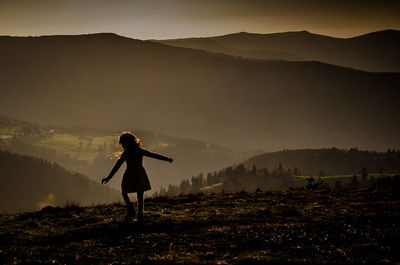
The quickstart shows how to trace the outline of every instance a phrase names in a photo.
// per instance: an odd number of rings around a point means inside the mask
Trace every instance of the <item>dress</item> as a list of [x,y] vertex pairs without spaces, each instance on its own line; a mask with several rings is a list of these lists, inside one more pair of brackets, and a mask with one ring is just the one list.
[[122,181],[121,186],[122,191],[129,193],[146,191],[151,189],[150,183],[146,172],[142,164],[143,162],[143,149],[137,147],[137,150],[132,150],[126,151],[121,155],[121,159],[126,160],[127,167],[124,173]]
[[149,157],[167,161],[169,160],[169,158],[149,151],[138,147],[130,149],[124,151],[120,158],[121,164],[126,160],[127,167],[124,173],[122,181],[121,186],[122,191],[128,193],[137,192],[141,192],[146,191],[151,189],[151,187],[148,176],[143,166],[143,156],[147,156]]

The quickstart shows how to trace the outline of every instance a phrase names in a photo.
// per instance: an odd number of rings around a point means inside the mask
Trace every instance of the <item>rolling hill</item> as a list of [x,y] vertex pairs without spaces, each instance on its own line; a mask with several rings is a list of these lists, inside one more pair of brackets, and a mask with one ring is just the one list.
[[[278,190],[305,186],[318,187],[318,185],[328,185],[332,187],[337,185],[356,186],[360,185],[370,187],[376,185],[375,178],[384,182],[386,178],[394,177],[399,180],[400,174],[400,150],[390,149],[386,152],[362,151],[355,148],[344,150],[333,148],[326,148],[322,149],[310,149],[286,150],[261,154],[251,157],[246,160],[204,175],[200,173],[190,179],[182,180],[180,185],[169,185],[167,189],[160,189],[157,195],[174,195],[203,192],[210,192],[214,193],[264,190]],[[314,177],[318,180],[314,183]]]
[[174,39],[168,40],[158,40],[158,42],[174,46],[198,49],[257,59],[296,61],[318,61],[367,71],[380,72],[400,72],[400,53],[397,47],[400,46],[400,31],[394,30],[385,30],[374,32],[363,35],[350,38],[338,38],[310,33],[306,31],[277,33],[269,34],[259,34],[243,32],[221,36],[201,38]]
[[[83,127],[40,126],[34,123],[0,116],[0,150],[6,150],[17,153],[29,155],[51,161],[71,170],[82,173],[98,183],[109,172],[116,161],[115,154],[123,149],[117,142],[118,136],[122,130],[115,129]],[[211,171],[245,159],[254,153],[241,153],[219,145],[200,141],[155,134],[154,132],[132,130],[143,142],[144,148],[170,156],[174,158],[174,164],[165,163],[149,158],[144,158],[144,164],[149,175],[153,190],[157,190],[162,186],[166,187],[170,184],[175,184],[201,171]],[[123,171],[122,168],[117,175],[109,184],[119,191]]]
[[400,173],[400,151],[390,150],[386,152],[367,151],[363,151],[356,149],[344,150],[340,150],[336,148],[326,148],[323,149],[286,150],[256,155],[246,160],[243,164],[250,167],[255,164],[257,168],[268,168],[269,170],[278,169],[279,163],[282,163],[283,167],[291,169],[297,168],[300,174],[318,176],[322,171],[326,175],[353,174],[357,174],[361,172],[362,167],[365,167],[369,173]]
[[240,47],[232,48],[229,41],[224,42],[212,37],[210,38],[193,38],[181,39],[159,40],[151,40],[153,41],[177,47],[182,47],[194,49],[198,49],[207,51],[215,53],[222,53],[230,55],[243,57],[256,59],[271,60],[301,61],[305,61],[305,58],[295,54],[291,53],[283,52],[267,49],[260,47],[256,48],[252,48],[250,43],[249,48],[244,47]]
[[16,37],[0,37],[0,94],[0,114],[40,123],[64,126],[79,125],[107,128],[131,128],[144,129],[164,134],[207,141],[236,149],[262,149],[275,150],[334,146],[341,148],[356,146],[364,149],[385,150],[399,145],[400,119],[398,104],[400,81],[400,73],[371,73],[315,62],[262,61],[236,58],[226,55],[169,46],[157,43],[126,38],[113,34],[93,34],[72,36]]
[[56,164],[40,159],[32,157],[8,152],[0,150],[0,212],[11,212],[32,210],[39,209],[47,205],[60,206],[64,206],[68,203],[78,203],[82,205],[91,205],[101,203],[121,201],[120,194],[110,188],[94,182],[84,175],[72,172],[65,169]]

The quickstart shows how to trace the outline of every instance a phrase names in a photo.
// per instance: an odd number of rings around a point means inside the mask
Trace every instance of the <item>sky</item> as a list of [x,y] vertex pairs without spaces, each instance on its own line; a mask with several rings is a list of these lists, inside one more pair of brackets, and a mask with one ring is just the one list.
[[69,34],[81,34],[101,32],[112,32],[121,35],[139,39],[162,39],[192,37],[212,36],[244,31],[258,33],[267,33],[305,30],[315,33],[339,37],[350,37],[384,29],[400,29],[400,0],[394,0],[336,0],[329,1],[317,0],[170,0],[0,0],[0,35],[29,36]]

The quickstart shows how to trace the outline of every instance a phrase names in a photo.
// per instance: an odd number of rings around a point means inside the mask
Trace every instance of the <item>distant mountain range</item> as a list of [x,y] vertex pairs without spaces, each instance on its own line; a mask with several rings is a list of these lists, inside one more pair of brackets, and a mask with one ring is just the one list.
[[101,203],[121,201],[120,194],[110,188],[94,182],[87,177],[81,174],[72,172],[65,169],[56,164],[29,156],[21,155],[0,150],[0,212],[11,212],[33,210],[39,209],[48,205],[59,206],[64,206],[68,203],[77,203],[80,205],[91,205]]
[[[113,34],[93,34],[91,35],[31,37],[0,37],[0,114],[44,124],[65,125],[81,125],[105,128],[136,128],[150,130],[163,134],[203,140],[236,149],[263,149],[273,150],[335,146],[339,148],[355,146],[375,150],[391,148],[400,145],[400,111],[398,105],[400,82],[400,73],[370,73],[317,62],[289,62],[245,59],[225,55],[126,38]],[[297,33],[304,36],[310,33]]]
[[367,71],[380,72],[400,72],[400,51],[398,48],[400,45],[400,31],[394,30],[384,30],[350,38],[337,38],[321,35],[311,33],[307,31],[276,33],[270,34],[259,34],[243,32],[221,36],[200,38],[173,39],[167,40],[157,40],[158,42],[174,46],[190,48],[222,53],[249,58],[275,60],[298,61],[318,61]]

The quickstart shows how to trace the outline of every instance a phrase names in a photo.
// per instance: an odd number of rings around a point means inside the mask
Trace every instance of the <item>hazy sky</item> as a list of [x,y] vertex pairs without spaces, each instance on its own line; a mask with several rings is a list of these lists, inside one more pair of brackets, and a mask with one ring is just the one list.
[[288,31],[306,30],[317,33],[341,37],[348,37],[382,29],[400,29],[400,0],[391,1],[387,0],[341,0],[337,1],[313,0],[161,0],[0,0],[0,35],[17,35],[21,36],[32,35],[73,34],[101,32],[112,32],[122,35],[142,39],[158,38],[159,39],[185,37],[218,35],[242,31],[265,33]]

